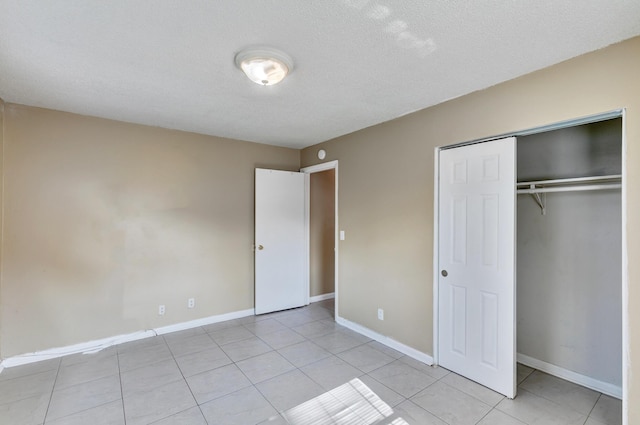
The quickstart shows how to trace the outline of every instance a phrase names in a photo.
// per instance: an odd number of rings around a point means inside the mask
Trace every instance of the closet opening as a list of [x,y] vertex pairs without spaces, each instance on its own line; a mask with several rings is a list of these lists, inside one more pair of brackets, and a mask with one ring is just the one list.
[[617,398],[622,398],[622,245],[622,117],[517,137],[517,208],[516,277],[517,359],[519,363]]
[[[434,362],[509,397],[516,394],[518,385],[535,369],[622,400],[623,416],[627,406],[628,335],[626,223],[624,110],[619,110],[473,141],[435,148],[434,168]],[[508,280],[515,293],[502,294],[484,284],[496,284],[487,273],[497,268]],[[483,187],[504,178],[510,181],[507,191]],[[501,201],[496,205],[515,206],[515,211],[491,209],[493,199]],[[509,145],[514,148],[505,154],[497,153],[497,143]],[[497,263],[487,261],[496,250],[506,256]],[[491,365],[496,374],[494,379],[486,374]],[[502,313],[497,307],[507,305],[511,311]]]

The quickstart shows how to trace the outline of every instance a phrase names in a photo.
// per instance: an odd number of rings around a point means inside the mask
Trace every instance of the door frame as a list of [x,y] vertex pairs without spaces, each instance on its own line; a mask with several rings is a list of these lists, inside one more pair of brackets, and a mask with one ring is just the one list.
[[[307,278],[308,294],[310,291],[310,174],[334,169],[334,176],[334,232],[334,313],[336,318],[339,317],[338,311],[339,287],[338,283],[339,269],[339,241],[338,208],[338,188],[339,184],[338,173],[338,160],[334,160],[302,168],[299,171],[308,175],[305,181],[305,224],[307,255]],[[309,300],[309,294],[307,300]]]
[[626,126],[626,110],[622,108],[593,115],[558,122],[486,138],[437,147],[434,150],[434,207],[433,238],[433,272],[432,276],[433,288],[433,359],[436,366],[439,362],[439,341],[438,298],[439,294],[438,285],[439,245],[438,241],[439,209],[439,175],[440,151],[457,147],[510,137],[515,137],[535,134],[603,121],[615,118],[622,118],[622,187],[621,191],[622,225],[622,259],[621,263],[622,271],[622,384],[623,425],[628,425],[628,397],[629,337],[628,273],[627,201],[627,180],[628,166],[626,154],[627,149]]

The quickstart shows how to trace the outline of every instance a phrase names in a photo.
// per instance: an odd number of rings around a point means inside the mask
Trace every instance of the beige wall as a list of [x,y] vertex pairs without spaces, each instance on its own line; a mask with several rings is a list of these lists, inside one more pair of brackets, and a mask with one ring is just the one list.
[[[6,103],[4,117],[4,202],[3,276],[0,307],[2,358],[38,350],[58,347],[219,314],[253,308],[253,237],[254,167],[298,170],[300,151],[123,123]],[[196,309],[187,309],[187,298],[196,298]],[[158,304],[166,304],[166,316],[157,315]]]
[[[640,37],[630,40],[487,89],[303,150],[302,166],[317,164],[316,153],[320,147],[327,151],[327,160],[340,160],[339,189],[339,226],[346,231],[346,240],[339,244],[339,310],[341,316],[428,353],[432,353],[433,164],[435,147],[497,135],[626,107],[625,129],[627,146],[626,173],[628,263],[630,340],[629,400],[640,400],[640,372],[633,369],[640,368],[640,261],[640,190],[640,86]],[[640,423],[640,404],[629,402],[629,424]],[[377,307],[385,308],[385,321],[376,320]]]
[[335,258],[335,169],[310,174],[310,293],[311,297],[334,292]]

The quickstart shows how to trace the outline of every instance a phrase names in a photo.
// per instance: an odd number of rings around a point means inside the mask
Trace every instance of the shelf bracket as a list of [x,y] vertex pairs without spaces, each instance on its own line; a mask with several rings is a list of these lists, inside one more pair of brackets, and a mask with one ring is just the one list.
[[531,195],[535,201],[541,209],[541,213],[542,215],[546,215],[546,206],[544,200],[543,200],[538,192],[534,192],[536,188],[534,184],[531,184],[530,186],[531,192],[532,190]]

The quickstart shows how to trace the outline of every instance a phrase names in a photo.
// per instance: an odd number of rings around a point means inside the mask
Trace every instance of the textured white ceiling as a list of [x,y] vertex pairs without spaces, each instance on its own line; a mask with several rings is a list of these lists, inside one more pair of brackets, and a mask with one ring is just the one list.
[[[640,34],[640,0],[401,0],[190,0],[0,0],[0,97],[5,101],[181,130],[290,147],[304,147],[367,127],[495,84]],[[267,44],[287,52],[294,60],[295,71],[280,85],[263,87],[253,84],[234,65],[234,55],[246,46]]]

